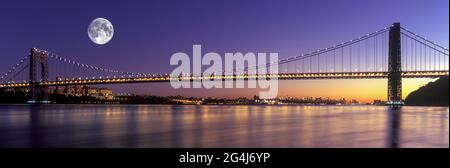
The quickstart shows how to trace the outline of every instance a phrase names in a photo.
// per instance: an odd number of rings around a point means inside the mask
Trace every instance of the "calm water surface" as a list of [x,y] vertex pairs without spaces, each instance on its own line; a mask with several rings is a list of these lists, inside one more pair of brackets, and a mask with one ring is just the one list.
[[382,106],[189,106],[153,105],[41,105],[37,106],[27,105],[0,105],[0,147],[444,147],[449,148],[449,107],[401,107],[401,109],[392,109]]

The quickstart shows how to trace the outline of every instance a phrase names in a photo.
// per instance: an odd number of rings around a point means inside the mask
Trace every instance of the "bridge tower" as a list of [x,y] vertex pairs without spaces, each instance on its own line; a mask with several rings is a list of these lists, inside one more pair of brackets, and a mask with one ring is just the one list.
[[[29,103],[47,103],[49,99],[48,98],[48,87],[37,86],[40,82],[44,82],[48,81],[48,52],[43,50],[35,49],[37,48],[32,48],[30,52],[30,62],[29,66],[30,72],[29,70],[30,94]],[[40,67],[40,71],[38,71],[39,65]],[[37,76],[40,74],[40,77]]]
[[402,103],[402,86],[401,71],[402,73],[401,66],[401,35],[400,22],[399,24],[398,22],[393,24],[390,28],[389,33],[389,43],[388,66],[388,104],[393,105],[401,105]]

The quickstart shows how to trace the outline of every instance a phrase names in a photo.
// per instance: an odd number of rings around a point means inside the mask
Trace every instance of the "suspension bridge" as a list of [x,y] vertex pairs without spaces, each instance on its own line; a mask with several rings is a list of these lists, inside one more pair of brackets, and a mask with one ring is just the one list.
[[367,79],[388,78],[387,104],[402,104],[402,78],[437,78],[449,75],[449,50],[403,27],[398,22],[393,25],[339,44],[309,53],[268,63],[263,67],[268,69],[272,66],[278,66],[279,71],[275,73],[269,72],[265,74],[249,73],[252,68],[261,68],[261,66],[255,67],[246,67],[242,69],[235,69],[231,72],[223,72],[208,76],[201,74],[162,74],[142,73],[122,71],[81,63],[48,51],[32,48],[29,54],[22,59],[8,71],[0,76],[0,89],[28,88],[30,103],[43,103],[48,102],[48,95],[49,87],[56,87],[72,85],[83,85],[106,84],[167,82],[174,80],[198,81],[205,80],[252,80],[260,78],[268,79],[273,77],[279,80],[343,79]]

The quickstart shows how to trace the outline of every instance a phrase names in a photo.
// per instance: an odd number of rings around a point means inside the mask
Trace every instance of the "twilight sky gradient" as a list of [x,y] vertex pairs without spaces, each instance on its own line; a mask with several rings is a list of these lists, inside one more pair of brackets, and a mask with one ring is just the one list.
[[[109,0],[79,1],[37,0],[32,1],[16,0],[2,0],[0,4],[0,72],[5,72],[21,58],[25,56],[31,47],[43,48],[80,62],[127,71],[169,73],[174,67],[169,66],[170,55],[177,52],[191,53],[193,44],[202,44],[203,53],[210,52],[278,52],[282,59],[330,46],[379,29],[398,21],[404,26],[447,48],[449,44],[449,0],[366,0],[313,0],[270,1],[262,0],[146,0],[114,1]],[[386,99],[387,80],[314,80],[310,81],[280,81],[279,96],[319,96],[337,98],[344,97],[370,101],[374,99]],[[166,84],[137,84],[106,86],[113,88],[117,92],[141,92],[158,95],[171,95],[229,97],[250,96],[257,93],[257,90],[245,89],[216,89],[212,90],[196,89],[173,90],[167,82]],[[92,43],[87,36],[87,27],[92,20],[98,17],[106,18],[113,23],[115,31],[113,39],[107,44],[102,46]],[[404,95],[426,83],[432,79],[405,79],[404,84]]]

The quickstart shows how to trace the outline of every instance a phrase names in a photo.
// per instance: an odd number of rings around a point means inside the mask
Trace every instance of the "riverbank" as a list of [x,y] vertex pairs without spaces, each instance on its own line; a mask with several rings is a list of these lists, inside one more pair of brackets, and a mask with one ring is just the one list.
[[442,77],[437,80],[433,82],[428,83],[427,85],[423,86],[417,90],[410,93],[405,100],[405,104],[407,105],[416,106],[449,106],[449,78],[447,75],[446,77]]

